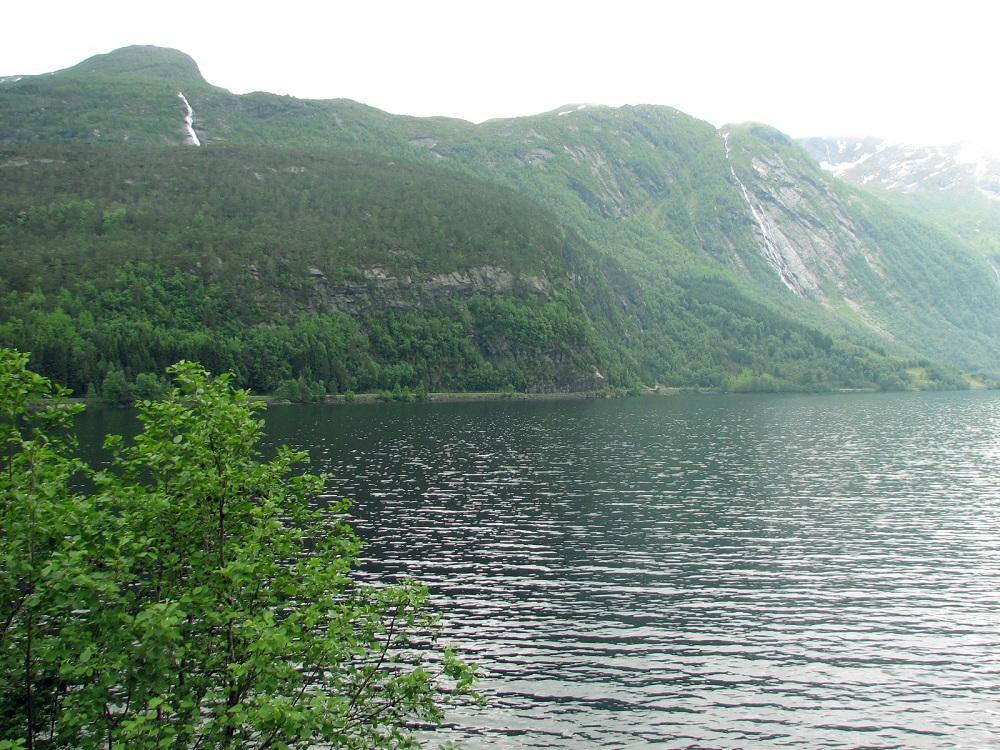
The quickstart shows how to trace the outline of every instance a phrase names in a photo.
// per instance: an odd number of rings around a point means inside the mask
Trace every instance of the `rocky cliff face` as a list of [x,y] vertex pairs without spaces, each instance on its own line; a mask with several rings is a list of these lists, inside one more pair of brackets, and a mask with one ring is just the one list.
[[[755,233],[755,246],[793,293],[816,301],[830,314],[845,322],[856,321],[878,337],[925,352],[932,347],[969,367],[980,357],[994,362],[1000,351],[1000,274],[952,235],[912,217],[901,217],[883,203],[845,185],[836,175],[855,174],[889,151],[873,140],[839,143],[836,157],[833,151],[823,153],[840,161],[816,163],[802,148],[776,132],[760,126],[745,126],[728,137],[734,163],[734,176],[755,208],[760,231]],[[917,180],[915,169],[895,168],[896,176],[909,175],[908,189],[937,190]],[[968,170],[952,159],[952,170],[965,174]],[[930,159],[910,154],[911,162],[920,157],[930,170]],[[891,189],[906,189],[903,182]]]
[[513,272],[498,266],[484,265],[438,274],[405,273],[378,266],[361,269],[362,278],[331,281],[319,268],[309,268],[307,274],[311,287],[309,293],[312,308],[326,311],[336,310],[353,314],[368,313],[388,307],[404,310],[420,310],[454,300],[479,295],[507,294],[513,291],[536,296],[542,300],[551,298],[548,278]]
[[763,126],[745,126],[721,133],[728,156],[733,163],[732,174],[759,229],[754,236],[756,249],[793,293],[826,304],[839,297],[857,295],[860,290],[855,276],[859,265],[884,280],[886,272],[858,217],[856,197],[842,190],[813,168],[784,136]]

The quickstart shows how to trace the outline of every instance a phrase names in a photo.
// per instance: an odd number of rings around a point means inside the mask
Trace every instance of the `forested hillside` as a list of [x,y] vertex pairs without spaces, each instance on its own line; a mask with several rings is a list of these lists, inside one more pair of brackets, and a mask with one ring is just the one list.
[[54,74],[0,83],[0,259],[3,263],[0,343],[33,351],[35,368],[81,392],[132,382],[154,389],[153,374],[180,357],[200,360],[213,371],[233,370],[241,383],[264,393],[294,384],[312,393],[407,388],[474,390],[576,390],[658,383],[749,390],[956,386],[964,382],[948,364],[988,374],[1000,371],[997,337],[1000,303],[989,267],[958,238],[922,225],[829,179],[785,136],[757,126],[722,131],[667,107],[572,107],[532,117],[483,123],[392,116],[349,101],[312,102],[265,94],[238,96],[206,84],[191,59],[170,49],[126,48]]
[[198,359],[216,371],[235,370],[246,385],[268,392],[287,379],[302,376],[334,392],[423,385],[439,388],[553,387],[592,383],[597,362],[594,329],[569,278],[583,253],[580,240],[552,225],[551,217],[512,193],[457,175],[351,155],[289,153],[255,149],[187,151],[71,148],[4,154],[0,174],[5,300],[2,338],[33,352],[42,369],[78,389],[101,382],[111,369],[122,368],[128,376],[157,371],[180,357]]

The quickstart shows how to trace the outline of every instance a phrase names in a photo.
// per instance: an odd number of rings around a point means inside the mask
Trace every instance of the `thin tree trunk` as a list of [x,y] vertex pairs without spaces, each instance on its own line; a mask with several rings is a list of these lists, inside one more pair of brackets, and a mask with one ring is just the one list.
[[33,683],[33,656],[32,652],[33,644],[32,640],[33,632],[33,618],[30,608],[27,617],[27,635],[25,657],[26,712],[26,732],[27,739],[26,746],[27,750],[34,750],[34,706]]
[[[218,522],[218,562],[220,570],[225,567],[225,556],[224,552],[225,536],[225,499],[224,495],[219,499]],[[227,635],[227,653],[230,664],[235,660],[235,648],[233,628],[233,622],[229,620],[226,627]],[[236,679],[228,680],[227,707],[233,708],[239,701]],[[230,747],[233,741],[235,730],[232,724],[227,723],[224,733],[223,747]],[[217,471],[222,474],[217,463]]]

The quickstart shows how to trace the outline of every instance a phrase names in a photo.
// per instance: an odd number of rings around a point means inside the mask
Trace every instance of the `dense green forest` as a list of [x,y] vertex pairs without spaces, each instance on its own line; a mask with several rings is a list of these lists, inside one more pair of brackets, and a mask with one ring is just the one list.
[[234,370],[245,385],[270,392],[286,379],[303,377],[333,392],[419,386],[459,389],[555,387],[595,368],[594,331],[574,287],[567,280],[568,269],[586,261],[581,244],[529,202],[501,188],[417,165],[385,164],[371,157],[297,154],[248,149],[179,152],[162,149],[126,152],[102,148],[29,155],[25,164],[4,171],[0,249],[5,264],[2,339],[34,353],[36,363],[47,374],[81,392],[120,369],[131,379],[143,372],[159,372],[178,357],[196,359],[219,371]]
[[306,388],[310,394],[402,389],[455,390],[551,390],[636,387],[640,382],[725,388],[819,390],[840,387],[906,387],[914,365],[926,368],[925,384],[957,385],[954,373],[835,339],[749,299],[719,273],[707,271],[665,290],[632,282],[620,264],[602,254],[534,203],[505,188],[435,167],[345,151],[314,154],[254,147],[193,149],[62,146],[4,150],[0,160],[0,256],[5,270],[0,285],[0,342],[32,352],[34,367],[77,392],[116,401],[158,393],[164,367],[181,358],[200,361],[215,371],[233,371],[241,384],[260,392]]
[[[32,352],[34,366],[75,391],[116,401],[163,392],[162,369],[179,358],[195,359],[257,391],[303,396],[378,390],[601,390],[659,384],[738,390],[821,390],[845,388],[963,387],[968,381],[956,367],[991,382],[1000,370],[1000,304],[989,265],[963,241],[831,180],[787,137],[762,125],[716,128],[669,107],[581,107],[477,125],[456,120],[394,116],[348,100],[308,101],[262,93],[237,96],[206,83],[193,60],[174,50],[135,46],[93,58],[66,70],[0,84],[0,343]],[[202,148],[184,146],[180,88],[191,103]],[[775,270],[795,268],[793,290]]]

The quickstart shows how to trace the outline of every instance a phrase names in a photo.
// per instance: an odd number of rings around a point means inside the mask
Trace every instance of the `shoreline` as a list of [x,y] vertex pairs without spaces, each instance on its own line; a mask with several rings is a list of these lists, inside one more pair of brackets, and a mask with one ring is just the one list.
[[[711,395],[843,395],[881,392],[873,388],[860,388],[810,392],[800,391],[782,391],[757,393],[730,391],[706,387],[675,387],[661,386],[645,387],[637,391],[614,391],[608,390],[592,391],[528,392],[430,392],[422,394],[402,394],[398,396],[384,393],[366,393],[347,395],[328,395],[312,403],[337,406],[348,406],[354,404],[420,403],[466,403],[512,401],[554,401],[609,400],[658,396]],[[254,399],[267,402],[268,406],[284,406],[302,403],[273,397],[269,395],[254,395]]]
[[[654,391],[635,393],[618,393],[602,391],[574,391],[568,392],[430,392],[423,394],[403,394],[397,397],[390,394],[366,393],[348,395],[328,395],[313,403],[329,405],[374,404],[397,403],[464,403],[510,401],[549,401],[600,400],[622,398],[630,396],[653,395]],[[268,405],[291,405],[297,402],[263,396],[259,399],[268,401]]]
[[[404,392],[396,394],[392,392],[326,395],[312,402],[301,402],[278,398],[268,394],[251,394],[251,400],[265,403],[267,407],[296,405],[307,403],[335,406],[363,405],[397,403],[469,403],[511,401],[561,401],[606,400],[655,396],[710,395],[852,395],[880,393],[884,392],[874,388],[842,388],[824,391],[791,391],[757,392],[725,391],[717,388],[701,387],[676,387],[659,385],[631,391],[621,390],[536,392],[432,392],[422,393]],[[133,408],[135,404],[113,405],[82,397],[69,397],[57,400],[66,404],[81,404],[91,408],[108,409]],[[967,390],[971,391],[994,390],[987,385],[976,383],[965,389],[939,389],[945,391]],[[925,389],[909,388],[898,392],[936,392],[938,389]]]

